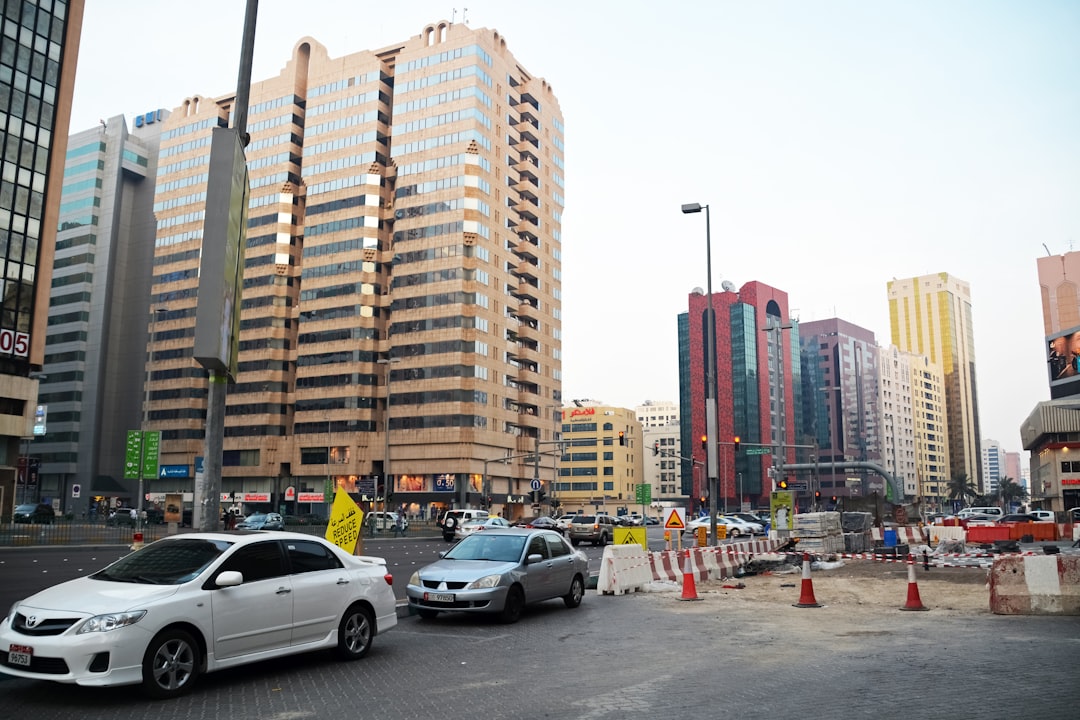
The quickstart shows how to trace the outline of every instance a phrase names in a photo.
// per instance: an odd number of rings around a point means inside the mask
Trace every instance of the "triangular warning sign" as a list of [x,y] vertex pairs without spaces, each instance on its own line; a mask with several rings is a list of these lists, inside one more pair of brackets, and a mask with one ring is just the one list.
[[623,544],[640,544],[639,540],[635,538],[633,532],[627,532],[624,539]]
[[664,527],[667,529],[674,529],[685,530],[685,524],[682,516],[678,508],[672,508],[667,517]]

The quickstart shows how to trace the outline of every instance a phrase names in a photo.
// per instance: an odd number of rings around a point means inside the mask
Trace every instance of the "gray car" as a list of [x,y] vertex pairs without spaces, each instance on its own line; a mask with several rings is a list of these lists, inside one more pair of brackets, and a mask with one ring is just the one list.
[[561,597],[568,608],[575,608],[581,603],[588,574],[588,560],[584,554],[572,548],[560,534],[551,530],[516,528],[491,528],[464,538],[435,562],[413,573],[406,589],[410,609],[425,619],[432,619],[444,611],[494,613],[505,623],[517,622],[525,605]]

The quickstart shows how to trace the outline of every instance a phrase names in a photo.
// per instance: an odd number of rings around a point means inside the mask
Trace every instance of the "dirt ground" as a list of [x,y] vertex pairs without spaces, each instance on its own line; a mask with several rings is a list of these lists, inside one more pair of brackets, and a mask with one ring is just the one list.
[[[811,570],[811,584],[815,601],[825,606],[855,613],[898,609],[907,605],[909,589],[907,564],[848,559]],[[925,571],[921,564],[916,566],[916,588],[922,605],[941,614],[989,614],[988,570],[981,568],[935,567]],[[781,569],[735,579],[694,583],[697,595],[703,600],[736,607],[774,603],[789,607],[802,599],[802,567],[785,566]],[[653,583],[649,590],[657,593],[682,592],[681,585]]]

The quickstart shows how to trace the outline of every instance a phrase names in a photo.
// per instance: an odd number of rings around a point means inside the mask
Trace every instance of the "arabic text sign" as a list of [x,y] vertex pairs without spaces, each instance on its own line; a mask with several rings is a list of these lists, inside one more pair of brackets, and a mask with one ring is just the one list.
[[364,513],[345,491],[338,490],[334,498],[325,538],[349,553],[353,555],[359,537]]

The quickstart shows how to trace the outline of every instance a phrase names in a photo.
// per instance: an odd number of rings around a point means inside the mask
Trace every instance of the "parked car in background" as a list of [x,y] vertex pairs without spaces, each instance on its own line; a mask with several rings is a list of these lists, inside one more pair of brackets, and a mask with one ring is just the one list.
[[660,521],[658,518],[650,516],[645,516],[643,519],[643,525],[659,525]]
[[31,503],[17,505],[13,512],[12,520],[14,523],[35,524],[51,524],[55,521],[56,515],[52,506],[44,503]]
[[751,525],[756,525],[761,527],[761,531],[755,531],[755,533],[764,533],[764,529],[767,523],[762,521],[759,517],[751,513],[737,512],[733,512],[731,513],[727,513],[725,516],[739,519]]
[[458,525],[455,530],[455,537],[460,540],[474,533],[491,529],[504,528],[510,527],[510,523],[502,517],[490,517],[480,520],[472,520],[466,521]]
[[1038,520],[1034,515],[1023,513],[1013,513],[1004,515],[996,521],[999,524],[1015,524],[1022,523],[1037,522]]
[[479,532],[463,539],[446,552],[441,559],[414,572],[408,582],[406,590],[410,609],[424,619],[433,619],[442,611],[496,613],[503,622],[512,623],[518,621],[525,605],[561,597],[568,608],[576,608],[582,602],[588,570],[588,560],[582,552],[573,549],[559,533],[543,529],[505,528]]
[[[738,518],[727,516],[717,516],[716,520],[718,528],[723,525],[726,529],[725,536],[729,538],[748,536],[763,533],[763,527],[757,523],[748,523]],[[696,533],[698,527],[704,527],[707,536],[711,531],[709,517],[703,517],[689,522],[684,532]]]
[[991,519],[996,520],[1005,515],[1004,511],[1001,508],[992,506],[974,506],[961,509],[955,516],[960,519],[965,519],[974,517],[979,518],[987,517]]
[[409,524],[408,518],[401,516],[397,511],[371,511],[366,514],[363,521],[366,529],[370,531],[372,528],[377,532],[390,532],[399,531],[403,532],[408,530]]
[[127,507],[119,507],[110,512],[106,520],[106,525],[118,527],[134,527],[136,524],[136,516],[138,512],[136,509]]
[[571,522],[576,516],[576,514],[567,514],[563,515],[556,519],[556,523],[560,530],[568,530]]
[[236,529],[241,530],[284,530],[284,519],[279,513],[255,513],[246,517],[236,525]]
[[21,678],[91,686],[139,685],[152,698],[172,698],[188,691],[202,673],[312,650],[333,649],[341,660],[358,660],[368,652],[375,636],[393,628],[398,623],[391,577],[382,558],[353,556],[320,537],[296,533],[179,533],[154,542],[83,578],[60,583],[16,603],[0,622],[0,648],[4,649],[0,672]]
[[526,528],[549,529],[558,532],[564,532],[558,526],[556,521],[552,518],[548,516],[536,516],[534,517],[524,517],[519,519],[512,524],[515,527]]
[[616,525],[614,519],[610,515],[601,514],[597,515],[578,515],[572,520],[568,533],[569,537],[574,547],[584,540],[596,545],[605,545],[612,541]]
[[468,508],[458,509],[449,510],[440,515],[436,523],[441,530],[444,541],[451,542],[455,540],[455,530],[458,525],[468,520],[487,519],[489,515],[488,511]]
[[1038,522],[1056,522],[1055,512],[1048,510],[1031,510],[1028,514],[1036,518]]

